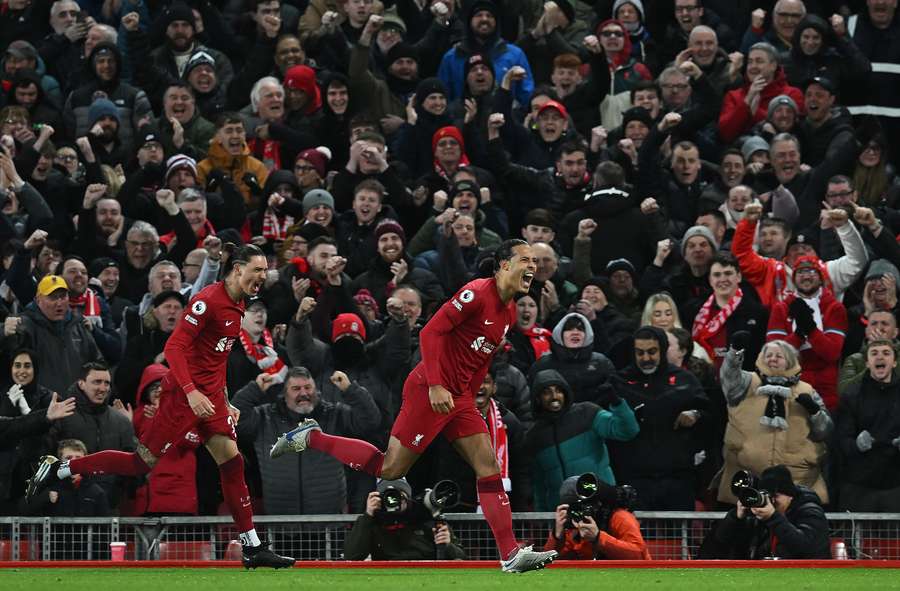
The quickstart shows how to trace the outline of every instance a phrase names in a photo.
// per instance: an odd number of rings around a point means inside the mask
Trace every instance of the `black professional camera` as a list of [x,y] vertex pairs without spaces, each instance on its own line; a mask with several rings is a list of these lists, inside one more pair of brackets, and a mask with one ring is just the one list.
[[569,504],[567,512],[566,528],[575,529],[574,523],[584,521],[587,516],[599,524],[608,520],[609,516],[615,509],[622,508],[631,511],[636,504],[637,498],[636,490],[628,485],[612,486],[603,482],[593,473],[586,473],[579,476],[575,484],[575,492],[577,499]]
[[393,486],[388,486],[384,491],[380,493],[382,504],[380,511],[390,514],[400,512],[402,507],[401,503],[403,498],[403,494],[401,490]]
[[751,508],[758,508],[763,507],[769,503],[770,496],[769,492],[760,488],[760,481],[758,477],[750,472],[745,470],[740,470],[733,476],[731,484],[731,491],[744,507]]
[[434,519],[440,519],[445,510],[453,507],[458,504],[460,497],[460,490],[458,485],[454,481],[448,480],[443,480],[436,483],[432,489],[426,489],[421,499],[422,504],[431,514]]

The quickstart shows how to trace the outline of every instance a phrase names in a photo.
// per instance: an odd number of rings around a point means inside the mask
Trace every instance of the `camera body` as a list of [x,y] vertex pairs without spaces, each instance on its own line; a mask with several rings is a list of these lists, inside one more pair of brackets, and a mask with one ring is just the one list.
[[733,476],[731,484],[731,490],[733,494],[741,503],[744,507],[751,508],[758,508],[763,507],[770,502],[770,493],[760,487],[760,478],[746,470],[740,470]]
[[605,523],[614,510],[621,508],[631,511],[636,504],[637,498],[636,490],[629,485],[611,486],[600,481],[596,474],[588,472],[578,477],[575,486],[575,492],[577,499],[569,504],[565,526],[568,529],[576,529],[575,522],[580,522],[589,517],[603,527],[600,523]]

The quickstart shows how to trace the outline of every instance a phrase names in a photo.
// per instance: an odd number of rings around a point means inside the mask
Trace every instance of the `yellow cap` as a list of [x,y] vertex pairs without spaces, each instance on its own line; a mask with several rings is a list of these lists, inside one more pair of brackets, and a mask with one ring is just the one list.
[[61,276],[55,275],[47,275],[41,279],[37,287],[37,295],[46,296],[60,289],[68,290],[68,286],[65,280]]

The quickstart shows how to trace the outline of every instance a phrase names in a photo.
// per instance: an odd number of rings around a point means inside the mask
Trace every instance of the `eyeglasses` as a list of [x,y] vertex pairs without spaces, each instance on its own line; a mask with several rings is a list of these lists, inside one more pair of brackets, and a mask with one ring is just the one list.
[[839,192],[826,193],[826,198],[836,198],[847,197],[852,195],[854,191],[850,190]]
[[819,273],[817,269],[813,268],[804,268],[796,271],[794,272],[798,275],[810,275],[817,274]]
[[689,6],[676,6],[673,11],[677,14],[682,13],[687,13],[695,11],[699,9],[699,6],[695,5]]
[[156,243],[151,241],[142,241],[126,240],[126,244],[135,248],[146,249],[150,249],[157,245]]
[[73,155],[57,155],[55,158],[56,160],[64,162],[74,162],[78,160],[77,156]]
[[614,37],[619,38],[624,37],[624,33],[620,31],[613,31],[609,30],[611,31],[602,31],[601,34],[602,37],[608,37],[606,38]]
[[459,147],[458,141],[450,139],[442,140],[436,143],[437,147],[447,148],[450,147]]
[[25,125],[26,121],[25,120],[17,119],[8,119],[3,122],[8,125]]

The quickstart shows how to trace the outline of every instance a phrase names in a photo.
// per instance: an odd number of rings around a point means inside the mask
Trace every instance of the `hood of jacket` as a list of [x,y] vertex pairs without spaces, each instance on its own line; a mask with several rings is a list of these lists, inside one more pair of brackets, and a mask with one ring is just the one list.
[[638,201],[636,193],[630,192],[627,187],[620,188],[614,187],[604,187],[585,194],[585,204],[584,208],[590,217],[596,219],[603,219],[613,217],[621,213],[638,205]]
[[268,176],[264,188],[264,195],[270,195],[275,192],[276,188],[281,184],[287,184],[291,186],[293,190],[295,199],[302,199],[302,195],[300,195],[300,188],[295,176],[291,171],[282,169],[275,169]]
[[144,391],[149,385],[162,379],[168,372],[169,368],[164,365],[155,363],[146,367],[142,374],[136,394],[137,402],[139,404],[145,404],[148,402],[143,400],[143,395]]
[[505,47],[505,43],[500,36],[501,21],[499,8],[495,5],[493,12],[495,16],[496,24],[493,34],[483,41],[474,33],[470,24],[472,18],[477,10],[484,10],[483,2],[472,2],[466,12],[464,28],[464,37],[457,49],[461,49],[464,55],[484,52],[490,54],[493,59],[497,51]]
[[608,58],[612,70],[628,65],[632,60],[632,48],[633,44],[630,35],[624,23],[615,19],[608,19],[598,24],[595,30],[595,34],[599,37],[603,28],[610,24],[614,24],[620,27],[625,34],[623,37],[624,41],[622,50],[617,55],[610,59]]
[[[822,18],[814,14],[807,14],[798,24],[792,38],[791,56],[792,60],[797,61],[818,57],[835,50],[836,38],[830,25]],[[817,52],[811,56],[806,54],[801,48],[800,42],[803,31],[811,28],[817,31],[823,39]]]
[[[552,331],[551,347],[553,352],[560,360],[565,361],[587,360],[591,357],[595,335],[590,322],[585,316],[575,312],[572,312],[565,315],[555,326]],[[581,347],[577,348],[566,347],[563,343],[563,328],[568,320],[574,317],[580,320],[585,328],[585,342]]]
[[[569,408],[572,404],[573,399],[571,387],[562,375],[556,370],[549,369],[537,372],[531,384],[531,395],[532,409],[535,417],[541,417],[546,418],[562,416]],[[564,402],[560,411],[556,413],[551,413],[544,410],[541,401],[541,394],[543,390],[551,386],[557,386],[565,393]]]
[[[100,88],[113,88],[117,87],[121,79],[123,59],[121,53],[115,44],[108,42],[100,42],[92,50],[90,55],[84,63],[86,69],[87,79],[94,81]],[[96,60],[100,52],[105,50],[110,51],[116,63],[116,70],[114,78],[109,81],[103,81],[97,76],[95,68]]]
[[[638,329],[644,331],[649,330],[659,345],[661,358],[656,370],[651,374],[644,374],[637,366],[634,354],[634,348],[635,338],[633,334],[630,338],[630,357],[629,364],[623,372],[628,377],[649,380],[668,375],[670,370],[670,364],[668,363],[666,353],[668,349],[668,336],[663,329],[647,325]],[[677,369],[672,366],[672,369]]]

